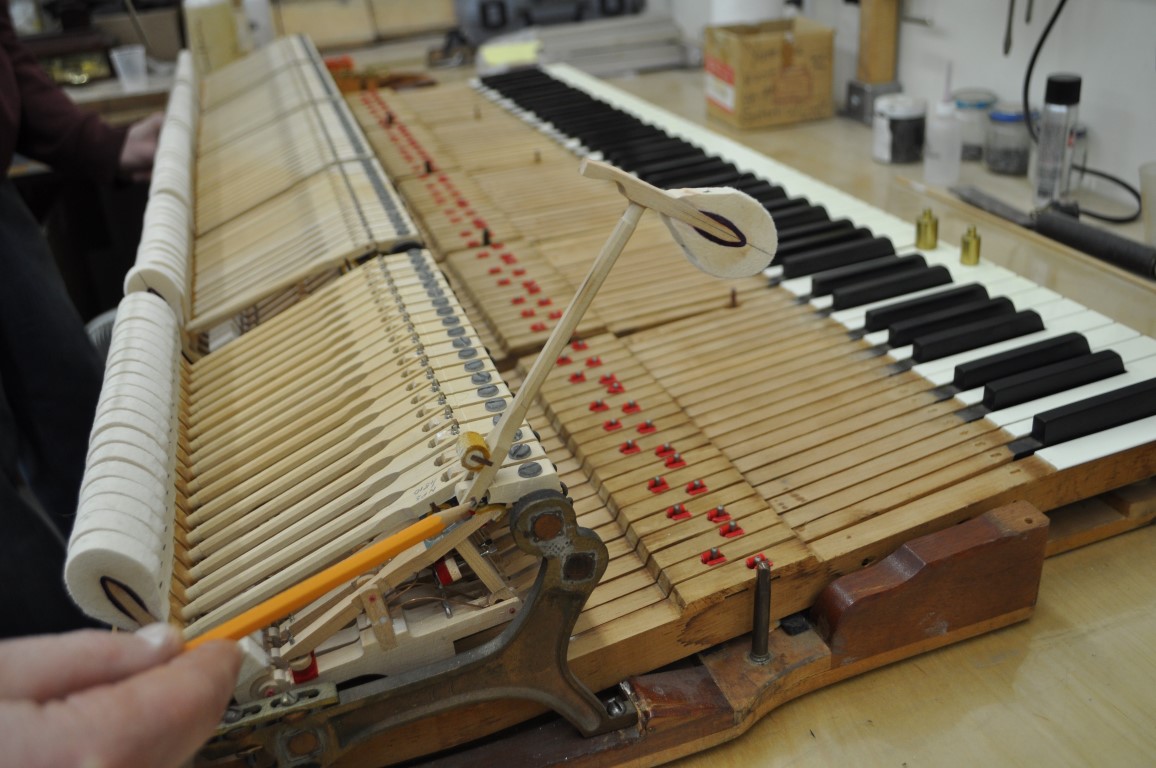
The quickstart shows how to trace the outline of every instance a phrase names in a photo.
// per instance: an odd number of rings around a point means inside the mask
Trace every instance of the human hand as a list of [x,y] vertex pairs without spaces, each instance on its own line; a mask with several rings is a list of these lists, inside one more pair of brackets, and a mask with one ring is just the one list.
[[155,113],[130,126],[119,159],[119,170],[121,177],[136,182],[145,182],[150,180],[160,132],[164,119],[163,113]]
[[184,653],[178,631],[158,623],[133,634],[91,630],[10,640],[0,643],[0,738],[4,745],[0,763],[34,768],[39,766],[178,767],[188,760],[212,733],[228,703],[242,660],[236,643],[216,640]]

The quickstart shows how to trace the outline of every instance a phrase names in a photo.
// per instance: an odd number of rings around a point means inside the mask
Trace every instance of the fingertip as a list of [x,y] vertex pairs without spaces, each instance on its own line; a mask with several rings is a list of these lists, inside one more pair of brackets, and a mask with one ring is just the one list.
[[172,657],[181,650],[183,642],[179,631],[173,626],[163,622],[157,622],[143,627],[134,633],[136,637],[144,641],[151,650],[159,656],[166,658]]
[[231,692],[239,675],[242,662],[242,654],[237,642],[229,640],[213,640],[202,644],[186,652],[183,656],[187,658],[187,662],[207,673],[214,676],[214,682],[219,689]]

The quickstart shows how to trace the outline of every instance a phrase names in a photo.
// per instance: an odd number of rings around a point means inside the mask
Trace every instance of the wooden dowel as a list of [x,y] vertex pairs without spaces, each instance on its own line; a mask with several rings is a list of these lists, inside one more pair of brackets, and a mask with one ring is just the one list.
[[645,210],[642,204],[631,201],[575,295],[540,353],[513,402],[486,438],[494,461],[477,473],[466,496],[467,504],[472,499],[474,503],[480,502],[505,458],[506,454],[513,442],[514,434],[524,420],[531,404],[594,297],[630,238]]

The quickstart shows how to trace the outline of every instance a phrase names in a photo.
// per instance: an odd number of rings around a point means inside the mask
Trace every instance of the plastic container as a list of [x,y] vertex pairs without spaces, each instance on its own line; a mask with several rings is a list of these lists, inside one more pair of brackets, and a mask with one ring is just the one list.
[[990,111],[998,99],[993,92],[974,88],[966,88],[954,91],[951,96],[955,99],[956,118],[961,128],[961,160],[973,162],[982,160]]
[[272,15],[270,0],[242,0],[242,6],[246,19],[249,32],[249,40],[252,49],[259,49],[271,43],[276,37],[276,31]]
[[989,114],[984,153],[984,162],[989,171],[1003,175],[1022,176],[1027,175],[1031,151],[1031,144],[1022,109],[1012,104],[997,104]]
[[874,105],[873,128],[873,157],[877,162],[898,164],[919,162],[922,156],[926,124],[926,100],[901,94],[894,94],[877,98]]
[[1045,101],[1038,127],[1038,178],[1034,186],[1033,202],[1036,208],[1044,208],[1054,202],[1064,202],[1068,197],[1072,158],[1075,142],[1075,129],[1082,82],[1080,76],[1068,74],[1056,74],[1048,78],[1045,94]]
[[1074,129],[1074,144],[1068,190],[1070,194],[1079,190],[1082,185],[1084,176],[1084,169],[1087,165],[1088,149],[1088,130],[1085,124],[1077,124]]
[[148,85],[147,59],[145,47],[140,44],[132,44],[113,48],[109,53],[112,64],[122,88],[126,92],[137,92],[144,91]]
[[931,117],[927,122],[925,143],[923,155],[924,161],[924,182],[930,185],[947,187],[956,183],[960,177],[962,149],[962,127],[956,117],[955,106],[953,100],[946,100],[937,104]]

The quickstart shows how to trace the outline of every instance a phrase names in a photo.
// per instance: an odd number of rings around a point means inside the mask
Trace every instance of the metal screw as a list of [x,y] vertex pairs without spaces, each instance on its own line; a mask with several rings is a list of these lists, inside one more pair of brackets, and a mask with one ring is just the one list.
[[523,459],[530,455],[531,451],[530,446],[524,443],[516,444],[510,448],[509,453],[510,458],[515,459]]
[[531,478],[539,476],[542,472],[542,468],[538,462],[532,462],[521,465],[518,470],[519,476],[523,478]]

